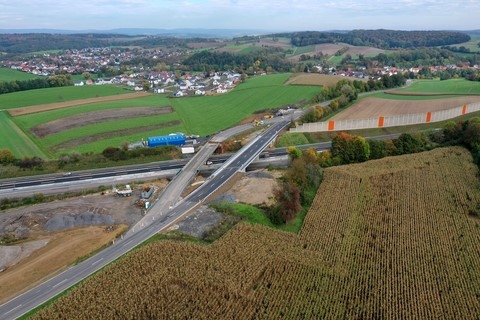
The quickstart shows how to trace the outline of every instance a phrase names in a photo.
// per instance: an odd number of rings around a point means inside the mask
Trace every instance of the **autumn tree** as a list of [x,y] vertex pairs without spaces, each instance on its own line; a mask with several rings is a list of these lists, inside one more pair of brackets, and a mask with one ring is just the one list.
[[9,164],[14,163],[16,159],[12,152],[8,149],[4,148],[6,149],[0,149],[0,164],[5,165]]
[[386,146],[386,141],[384,140],[370,140],[368,141],[370,148],[370,155],[369,159],[380,159],[385,157],[389,154],[388,153]]
[[294,183],[284,182],[274,190],[274,195],[277,205],[277,212],[279,216],[282,220],[285,223],[293,219],[296,215],[301,209],[300,198],[300,192],[298,187]]
[[296,159],[302,156],[302,151],[294,146],[291,146],[287,148],[287,153],[292,160]]
[[91,76],[90,72],[84,72],[83,71],[82,76],[85,80],[91,79]]
[[332,144],[331,151],[333,157],[338,159],[341,164],[345,164],[363,162],[369,159],[370,153],[370,146],[363,137],[352,135],[345,132],[341,132],[335,136],[332,140]]
[[417,153],[425,150],[427,145],[425,137],[423,134],[414,135],[407,133],[402,133],[399,138],[392,140],[397,150],[397,154],[401,155],[402,154],[406,154]]

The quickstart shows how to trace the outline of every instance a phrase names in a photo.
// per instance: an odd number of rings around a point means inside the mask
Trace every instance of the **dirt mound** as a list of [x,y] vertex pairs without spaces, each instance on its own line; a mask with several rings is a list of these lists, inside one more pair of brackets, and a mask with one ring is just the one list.
[[111,216],[99,214],[89,212],[85,212],[75,216],[55,216],[49,219],[45,225],[45,229],[48,231],[55,231],[73,228],[94,225],[109,225],[114,224],[114,220]]

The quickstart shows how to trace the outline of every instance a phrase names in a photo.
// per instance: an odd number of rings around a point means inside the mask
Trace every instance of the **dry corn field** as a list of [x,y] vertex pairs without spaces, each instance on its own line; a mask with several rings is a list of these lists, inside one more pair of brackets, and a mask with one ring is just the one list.
[[34,319],[400,319],[480,319],[480,219],[469,212],[476,209],[480,198],[480,186],[477,169],[472,162],[470,154],[462,148],[446,148],[424,153],[372,161],[362,164],[331,168],[325,171],[325,178],[299,235],[276,231],[265,227],[240,224],[211,246],[171,241],[161,241],[137,250],[88,280],[76,289],[36,315]]

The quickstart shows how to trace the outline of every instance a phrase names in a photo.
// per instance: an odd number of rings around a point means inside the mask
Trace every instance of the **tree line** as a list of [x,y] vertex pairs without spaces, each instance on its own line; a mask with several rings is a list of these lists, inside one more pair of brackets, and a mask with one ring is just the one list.
[[228,52],[214,52],[205,50],[194,54],[183,61],[183,65],[188,66],[190,70],[207,72],[213,70],[234,70],[240,72],[252,73],[258,70],[274,70],[278,72],[290,72],[290,70],[293,65],[285,60],[285,54],[281,48],[270,48],[264,47],[245,54],[236,54]]
[[289,35],[291,39],[291,43],[296,46],[303,46],[326,43],[334,43],[341,42],[356,46],[370,46],[383,49],[408,48],[443,46],[466,42],[471,39],[469,35],[461,32],[445,31],[406,31],[380,29],[376,30],[353,30],[345,33],[312,31],[296,32]]
[[29,90],[55,87],[72,86],[73,82],[69,74],[60,74],[47,77],[44,77],[27,80],[15,80],[7,82],[0,82],[0,94],[4,94],[9,93]]

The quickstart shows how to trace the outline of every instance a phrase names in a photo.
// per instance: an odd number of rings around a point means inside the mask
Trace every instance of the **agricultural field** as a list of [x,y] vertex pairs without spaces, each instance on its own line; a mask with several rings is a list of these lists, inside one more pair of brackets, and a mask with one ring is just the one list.
[[480,86],[477,82],[469,81],[462,79],[441,80],[424,80],[416,81],[407,87],[382,93],[378,93],[363,97],[350,107],[334,116],[332,120],[361,119],[366,119],[374,117],[429,112],[444,110],[454,108],[467,104],[480,102]]
[[477,247],[480,240],[480,221],[479,217],[480,185],[477,168],[467,150],[454,146],[417,154],[382,159],[360,164],[330,168],[325,171],[325,177],[299,234],[281,232],[264,226],[240,224],[211,245],[168,240],[152,243],[131,253],[84,282],[78,287],[35,315],[33,319],[123,318],[192,319],[222,318],[231,319],[476,319],[480,313],[480,252]]
[[41,78],[41,76],[34,75],[29,73],[19,71],[9,68],[0,68],[0,82],[8,82],[16,80],[21,81],[25,80],[29,80],[37,78]]
[[103,85],[101,86],[86,86],[78,87],[72,86],[55,88],[51,88],[31,90],[0,95],[0,105],[2,109],[8,109],[21,107],[64,102],[69,101],[76,100],[109,96],[121,94],[131,93],[133,92],[119,87],[108,85]]
[[352,56],[359,55],[361,54],[367,56],[374,56],[387,51],[373,47],[359,46],[354,46],[347,44],[343,43],[335,44],[329,43],[324,44],[320,44],[316,45],[315,51],[324,53],[330,56],[334,55],[338,51],[345,47],[349,47],[345,54],[349,54]]
[[381,116],[389,116],[430,112],[450,109],[462,106],[465,104],[476,103],[480,102],[480,96],[466,96],[462,97],[449,97],[441,99],[438,98],[434,99],[406,99],[385,99],[373,97],[367,97],[360,100],[352,106],[332,117],[331,120],[364,119],[375,118]]
[[22,159],[26,156],[32,157],[37,156],[41,158],[48,158],[43,151],[36,145],[33,142],[12,120],[9,114],[5,111],[0,111],[0,149],[7,149],[11,151],[17,159],[18,158]]
[[450,46],[458,48],[462,46],[470,50],[471,53],[480,53],[480,48],[478,45],[478,44],[480,41],[480,37],[476,36],[471,36],[471,40],[467,42],[456,44]]
[[[168,98],[163,95],[140,95],[135,99],[125,99],[84,104],[77,100],[65,102],[65,106],[38,113],[20,113],[23,108],[9,109],[12,114],[19,114],[12,119],[25,131],[35,135],[35,142],[56,155],[71,151],[86,152],[90,151],[99,152],[109,146],[119,146],[124,142],[136,142],[151,136],[168,134],[174,132],[205,135],[233,126],[256,111],[269,108],[277,108],[302,101],[307,101],[321,89],[314,86],[289,86],[284,84],[290,74],[276,74],[248,79],[246,83],[240,85],[228,94],[198,97]],[[56,104],[48,104],[41,106],[29,106],[24,109],[30,111],[36,108],[46,108]],[[104,112],[100,117],[98,112]],[[115,113],[108,116],[108,112]]]
[[473,81],[469,81],[465,79],[452,79],[448,80],[422,80],[414,81],[410,86],[393,91],[394,93],[398,92],[403,94],[407,93],[438,94],[475,94],[480,95],[480,83]]
[[345,79],[347,79],[351,81],[356,80],[362,81],[366,81],[365,79],[361,79],[352,77],[348,77],[332,75],[319,74],[315,73],[302,73],[292,76],[285,84],[292,85],[307,85],[330,86],[335,86],[338,81]]
[[[339,63],[343,59],[344,55],[349,54],[350,56],[354,56],[363,55],[368,57],[372,57],[381,53],[387,52],[388,51],[372,47],[360,46],[353,46],[348,44],[342,43],[335,44],[329,43],[324,44],[320,44],[296,48],[293,53],[289,58],[296,61],[302,54],[313,55],[321,52],[326,55],[330,56],[329,61],[333,63]],[[335,56],[335,53],[348,46],[348,49],[343,55],[339,56]]]

